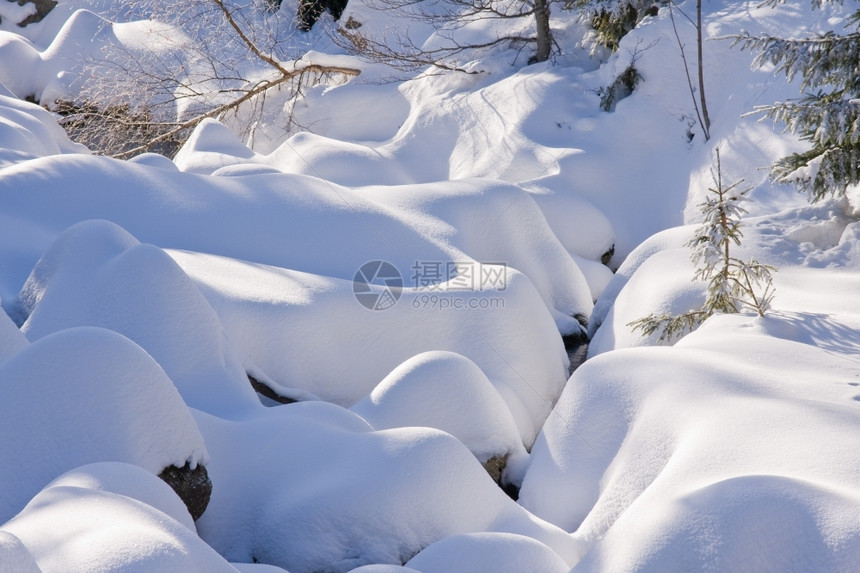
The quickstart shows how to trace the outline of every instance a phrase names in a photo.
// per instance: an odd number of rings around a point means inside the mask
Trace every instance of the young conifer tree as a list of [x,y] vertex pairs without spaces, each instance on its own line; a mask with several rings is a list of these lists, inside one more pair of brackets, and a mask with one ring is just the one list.
[[[801,79],[802,97],[794,101],[780,102],[756,108],[756,112],[785,125],[788,131],[797,134],[812,145],[808,151],[792,154],[777,161],[772,167],[772,176],[776,181],[796,184],[816,201],[829,195],[842,196],[848,186],[860,183],[860,8],[847,20],[845,33],[828,32],[804,38],[788,39],[767,35],[753,36],[746,33],[735,37],[735,44],[746,50],[757,52],[754,65],[774,65],[777,73],[784,73],[790,82],[797,76]],[[832,0],[812,0],[812,8],[815,9]],[[770,0],[770,4],[776,4],[780,0]]]
[[731,255],[731,246],[740,246],[743,235],[741,231],[741,220],[747,211],[741,206],[752,187],[737,190],[743,179],[726,186],[723,181],[719,149],[716,149],[716,168],[711,170],[714,186],[708,189],[709,194],[699,206],[704,219],[687,245],[691,248],[691,259],[696,266],[695,279],[707,283],[707,297],[701,308],[678,315],[668,313],[660,315],[652,314],[627,325],[647,336],[659,331],[659,342],[667,341],[693,330],[714,313],[728,314],[752,310],[762,317],[769,308],[774,294],[771,273],[774,268],[754,260],[744,261]]

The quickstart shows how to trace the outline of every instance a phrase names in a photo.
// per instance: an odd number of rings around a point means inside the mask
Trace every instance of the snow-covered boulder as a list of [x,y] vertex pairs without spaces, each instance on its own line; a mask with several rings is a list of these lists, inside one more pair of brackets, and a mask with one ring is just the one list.
[[674,227],[655,234],[640,244],[626,257],[609,282],[602,291],[600,296],[595,303],[589,322],[587,333],[589,338],[593,338],[598,329],[607,318],[614,305],[619,294],[630,280],[639,267],[653,255],[664,250],[673,249],[680,249],[692,236],[693,227]]
[[[71,142],[65,132],[56,122],[50,113],[37,105],[4,94],[5,89],[0,82],[0,136],[0,166],[31,158],[72,152],[83,153],[87,150],[82,146]],[[9,46],[2,43],[2,32],[0,32],[0,68],[4,65],[4,51],[8,51]]]
[[700,309],[705,302],[707,286],[706,282],[693,280],[695,269],[689,258],[689,250],[685,248],[663,250],[652,255],[639,266],[617,296],[590,341],[588,352],[589,358],[616,349],[656,344],[660,331],[644,336],[639,331],[635,331],[629,324],[651,314],[659,316],[665,314],[678,315]]
[[255,560],[284,567],[293,573],[345,572],[362,565],[377,563],[402,564],[429,544],[455,534],[488,531],[518,533],[545,543],[569,565],[579,559],[581,547],[571,536],[529,514],[500,490],[468,449],[450,435],[427,427],[374,431],[359,417],[339,407],[321,402],[303,402],[270,409],[252,421],[227,421],[199,412],[195,415],[213,459],[208,467],[215,485],[209,509],[197,523],[201,536],[230,561],[247,562]]
[[429,546],[407,562],[406,566],[425,573],[487,573],[522,573],[528,571],[544,573],[568,573],[569,565],[547,546],[532,538],[509,533],[471,533],[448,537]]
[[16,536],[5,531],[0,530],[0,570],[17,573],[43,573],[27,549]]
[[517,425],[523,445],[530,446],[566,382],[568,362],[558,330],[533,284],[522,274],[509,268],[501,276],[505,290],[465,290],[453,283],[439,285],[438,290],[403,288],[396,304],[384,310],[371,311],[356,301],[353,282],[209,255],[169,250],[169,253],[195,282],[218,314],[231,339],[251,361],[282,385],[297,388],[348,408],[367,396],[390,372],[409,359],[426,351],[451,351],[466,357],[480,368],[504,400]]
[[137,466],[122,462],[106,461],[88,464],[69,470],[52,481],[47,487],[72,487],[109,492],[131,498],[151,506],[180,523],[191,531],[196,533],[196,528],[187,508],[172,488],[161,479],[154,479],[151,473]]
[[[637,348],[609,352],[589,360],[575,372],[532,450],[532,459],[520,492],[522,506],[584,539],[592,548],[580,566],[583,571],[628,570],[698,570],[714,566],[721,570],[737,570],[756,564],[765,568],[807,570],[850,571],[860,557],[860,488],[857,481],[860,457],[856,444],[860,415],[857,408],[856,342],[816,347],[822,332],[842,332],[856,341],[860,317],[840,296],[849,284],[858,285],[857,274],[849,274],[832,286],[831,309],[841,308],[843,322],[808,313],[760,318],[738,315],[715,316],[670,348]],[[820,305],[823,291],[805,298]]]
[[207,457],[205,445],[193,419],[171,381],[157,363],[137,345],[117,333],[98,328],[84,327],[64,330],[38,340],[0,365],[0,435],[5,436],[0,445],[0,495],[0,521],[5,521],[15,514],[44,486],[61,473],[81,465],[101,461],[121,461],[137,465],[156,475],[167,466],[206,463]]
[[369,564],[371,565],[366,565],[350,570],[349,573],[423,573],[408,567],[390,564]]
[[32,271],[19,296],[19,312],[27,318],[21,329],[33,341],[59,330],[75,326],[98,326],[119,332],[143,347],[163,368],[190,406],[223,414],[253,411],[261,406],[249,383],[240,357],[235,353],[217,316],[193,283],[166,253],[152,245],[142,244],[114,223],[96,220],[79,223],[65,231],[46,252]]
[[351,408],[377,430],[413,426],[431,427],[450,433],[468,447],[481,463],[485,464],[492,458],[502,458],[516,466],[526,461],[527,455],[518,434],[517,427],[504,401],[480,368],[467,358],[452,352],[434,351],[420,354],[399,365],[364,399]]
[[[347,188],[313,177],[276,173],[222,177],[202,176],[105,158],[65,154],[37,159],[27,168],[17,166],[6,171],[0,182],[0,209],[20,225],[30,224],[44,232],[58,235],[73,224],[89,219],[109,219],[142,241],[165,247],[210,253],[351,281],[358,269],[368,261],[383,260],[395,265],[410,286],[427,277],[414,277],[415,263],[440,264],[444,272],[471,264],[492,263],[522,272],[532,282],[562,333],[579,332],[580,325],[575,316],[587,317],[592,309],[591,286],[552,231],[531,196],[519,187],[495,181],[473,179],[391,187]],[[9,240],[18,249],[29,250],[34,259],[22,274],[26,275],[41,253],[21,238]],[[22,268],[12,267],[3,281],[15,281]]]
[[[38,493],[17,516],[0,527],[0,535],[5,532],[18,538],[34,559],[43,573],[145,573],[155,571],[170,573],[237,573],[235,569],[197,536],[191,528],[146,502],[103,488],[100,484],[80,483],[80,477],[63,478]],[[152,475],[152,484],[146,484],[143,476],[133,470],[123,472],[134,484],[124,489],[156,491],[159,480]],[[163,502],[167,493],[163,491],[155,494],[156,502]]]

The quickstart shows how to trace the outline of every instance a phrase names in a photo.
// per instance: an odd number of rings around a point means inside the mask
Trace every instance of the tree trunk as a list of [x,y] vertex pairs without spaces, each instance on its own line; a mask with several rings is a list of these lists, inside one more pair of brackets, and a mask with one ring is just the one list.
[[537,50],[534,56],[530,58],[529,63],[534,63],[546,61],[549,57],[552,45],[552,39],[549,21],[550,15],[548,0],[535,0],[535,7],[534,11],[536,24],[537,38]]
[[706,101],[704,84],[703,63],[703,49],[702,26],[702,0],[697,0],[697,36],[698,58],[698,73],[699,93],[702,111],[703,124],[706,141],[710,139],[710,121]]

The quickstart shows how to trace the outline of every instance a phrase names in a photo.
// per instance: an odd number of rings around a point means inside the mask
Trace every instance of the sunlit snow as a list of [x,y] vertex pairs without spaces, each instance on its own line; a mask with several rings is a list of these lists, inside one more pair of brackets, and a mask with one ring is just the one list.
[[[100,55],[160,48],[167,37],[184,42],[179,21],[150,22],[144,3],[122,9],[115,0],[62,0],[43,21],[16,27],[35,7],[0,4],[0,537],[0,571],[14,573],[121,572],[553,573],[595,571],[854,571],[860,557],[860,191],[817,203],[769,181],[765,167],[804,143],[747,113],[756,106],[797,97],[800,84],[750,67],[752,56],[719,39],[744,30],[793,36],[841,29],[849,7],[751,2],[704,3],[706,87],[712,122],[710,142],[698,128],[668,7],[647,18],[622,40],[617,53],[588,53],[586,24],[559,3],[551,5],[557,53],[549,62],[527,65],[528,50],[499,46],[460,63],[466,72],[398,71],[348,55],[328,37],[335,23],[325,15],[308,34],[284,27],[302,61],[360,69],[359,76],[308,87],[295,105],[273,92],[251,133],[238,132],[250,109],[200,123],[173,159],[153,153],[112,160],[71,141],[46,106],[75,97]],[[630,323],[650,313],[682,313],[701,306],[707,287],[696,281],[687,243],[697,225],[718,146],[728,181],[743,178],[752,189],[737,255],[773,265],[776,294],[769,314],[716,315],[672,345],[633,331]],[[447,41],[429,26],[373,7],[371,0],[352,0],[341,17],[381,36],[407,30],[413,42],[428,49]],[[211,500],[198,521],[159,475],[165,467],[205,466],[212,483]],[[634,61],[643,79],[610,113],[600,110],[598,93]],[[455,31],[457,40],[479,42],[503,33],[531,33],[527,20],[475,22]],[[588,360],[571,375],[569,355],[581,336],[589,337]],[[679,38],[692,51],[695,29],[678,16]],[[279,11],[291,21],[297,2],[284,1]]]

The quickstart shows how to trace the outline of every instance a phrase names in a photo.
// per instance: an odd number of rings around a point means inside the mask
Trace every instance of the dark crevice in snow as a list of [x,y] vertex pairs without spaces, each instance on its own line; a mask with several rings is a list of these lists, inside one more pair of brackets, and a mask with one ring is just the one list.
[[572,375],[575,370],[587,360],[588,344],[588,340],[586,336],[578,334],[563,336],[564,346],[568,356],[570,363],[568,371],[568,376]]
[[520,488],[517,484],[509,483],[499,483],[501,489],[514,501],[518,501],[519,498]]
[[600,260],[601,264],[606,266],[610,266],[610,262],[615,253],[615,246],[614,244],[601,256]]
[[254,390],[260,395],[280,404],[289,404],[297,402],[297,400],[283,395],[277,392],[268,385],[249,374],[246,374]]

